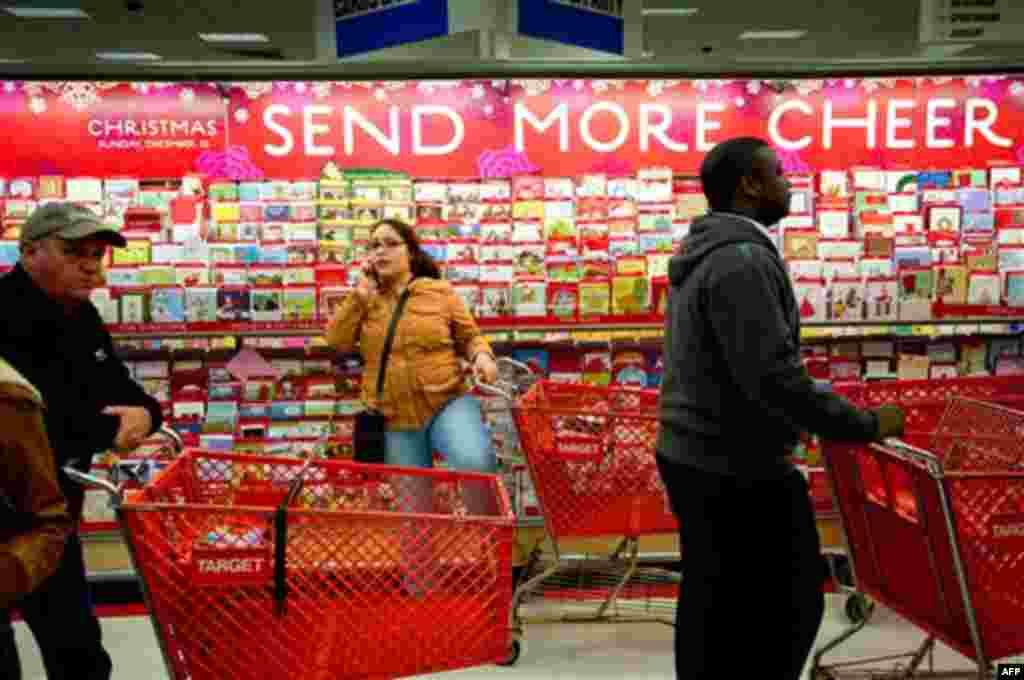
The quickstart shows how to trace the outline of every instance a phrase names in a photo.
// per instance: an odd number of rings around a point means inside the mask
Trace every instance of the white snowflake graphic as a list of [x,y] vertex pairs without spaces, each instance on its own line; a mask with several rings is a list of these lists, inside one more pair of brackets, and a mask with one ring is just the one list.
[[307,84],[303,82],[297,82],[294,87],[295,91],[300,94],[304,94],[308,88]]
[[745,98],[741,97],[736,97],[734,101],[735,105],[739,108],[743,108],[746,104],[746,102]]
[[585,81],[581,80],[573,80],[573,88],[577,91],[582,91],[585,86]]
[[646,89],[648,94],[653,97],[659,96],[667,89],[674,87],[680,83],[676,80],[652,80],[647,82],[647,86]]
[[862,82],[862,86],[865,92],[871,93],[879,89],[879,82],[874,79],[864,79]]
[[709,88],[710,81],[704,80],[697,80],[693,82],[694,88],[698,91],[702,93],[706,93]]
[[237,123],[241,124],[245,124],[249,120],[250,116],[249,111],[244,108],[240,108],[235,111],[234,116]]
[[507,84],[507,80],[491,80],[491,87],[495,89],[500,89],[504,88]]
[[1024,95],[1024,83],[1019,82],[1015,82],[1009,86],[1009,90],[1010,94],[1014,96],[1019,96]]
[[967,86],[971,88],[975,88],[979,87],[982,83],[982,77],[970,76],[964,79]]
[[845,81],[844,79],[844,84],[845,88],[850,89],[854,89],[852,88],[856,87],[857,81],[854,79],[846,79]]
[[179,97],[181,101],[186,107],[191,106],[195,102],[196,96],[194,90],[190,88],[185,88],[180,92]]
[[250,100],[254,100],[268,94],[272,93],[274,85],[272,82],[240,82],[232,84],[242,90]]
[[540,95],[550,90],[552,86],[552,80],[532,79],[525,80],[514,80],[512,83],[523,88],[528,96],[535,96]]
[[388,97],[387,92],[383,89],[379,88],[374,91],[374,96],[377,101],[383,102]]
[[796,82],[795,87],[798,93],[802,96],[806,96],[821,89],[824,84],[822,80],[802,80]]
[[746,85],[746,89],[747,93],[751,95],[755,95],[759,94],[762,88],[762,84],[761,81],[755,80],[749,80]]
[[61,102],[69,105],[77,111],[83,111],[101,100],[100,91],[116,87],[121,83],[113,82],[83,81],[51,81],[45,82],[32,81],[24,83],[24,90],[29,97],[39,97],[45,92],[56,94]]
[[30,110],[36,115],[40,115],[46,112],[48,107],[46,101],[41,97],[33,97],[30,99],[29,106]]
[[481,85],[477,84],[472,88],[471,93],[473,99],[479,99],[485,97],[485,88]]
[[327,82],[317,82],[312,87],[312,93],[316,99],[325,99],[330,95],[331,89],[331,83]]
[[493,105],[489,104],[487,104],[484,108],[484,112],[488,115],[489,115],[493,114],[494,110],[494,109]]

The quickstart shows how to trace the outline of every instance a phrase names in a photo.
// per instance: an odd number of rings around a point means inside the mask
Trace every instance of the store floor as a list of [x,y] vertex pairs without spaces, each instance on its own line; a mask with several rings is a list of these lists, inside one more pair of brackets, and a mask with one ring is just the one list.
[[[513,668],[484,667],[429,676],[462,680],[478,678],[644,678],[672,678],[672,627],[659,623],[603,624],[537,624],[526,627],[526,647],[517,666]],[[133,616],[103,619],[104,634],[115,663],[114,680],[164,679],[166,675],[152,628],[146,618]],[[868,626],[848,642],[834,660],[853,659],[908,651],[923,639],[923,633],[891,612],[879,608]],[[36,649],[25,624],[15,624],[24,667],[24,680],[46,680]],[[845,627],[839,609],[840,599],[829,596],[829,609],[819,637],[819,643],[832,638]],[[757,636],[759,626],[773,625],[752,609],[750,621],[737,629],[736,648],[738,652],[749,647],[748,639]],[[970,661],[941,645],[935,653],[935,669],[970,669]],[[733,677],[750,677],[743,674],[756,668],[756,658],[745,663],[753,664]]]

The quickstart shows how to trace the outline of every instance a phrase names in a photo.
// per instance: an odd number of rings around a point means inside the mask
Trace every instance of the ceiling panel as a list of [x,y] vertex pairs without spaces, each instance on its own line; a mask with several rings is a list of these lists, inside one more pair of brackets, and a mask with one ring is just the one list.
[[[860,0],[855,4],[824,0],[789,0],[773,3],[744,0],[644,0],[645,9],[697,9],[692,16],[646,16],[643,21],[643,57],[638,42],[634,59],[684,71],[733,71],[764,67],[784,69],[872,66],[894,68],[898,62],[950,68],[980,62],[1013,68],[1024,67],[1024,49],[1014,45],[976,46],[954,54],[938,50],[924,51],[918,42],[919,0]],[[42,68],[97,68],[94,55],[97,50],[124,49],[154,52],[164,57],[166,66],[198,67],[218,64],[273,68],[274,61],[298,69],[324,55],[333,30],[330,0],[290,0],[284,4],[249,0],[143,0],[144,12],[128,13],[123,0],[82,0],[81,5],[93,18],[85,21],[18,19],[0,11],[0,60],[28,60],[29,64],[7,69],[11,71],[37,64]],[[482,52],[478,35],[464,34],[359,56],[351,59],[365,69],[376,63],[416,60],[420,63],[480,63]],[[622,62],[607,55],[516,36],[508,41],[508,59],[527,62]],[[198,32],[254,32],[269,35],[270,44],[217,49],[200,41]],[[745,30],[800,29],[808,32],[799,40],[740,41],[739,34]],[[322,60],[315,65],[329,69],[334,60]],[[276,54],[253,53],[249,49],[280,51]]]

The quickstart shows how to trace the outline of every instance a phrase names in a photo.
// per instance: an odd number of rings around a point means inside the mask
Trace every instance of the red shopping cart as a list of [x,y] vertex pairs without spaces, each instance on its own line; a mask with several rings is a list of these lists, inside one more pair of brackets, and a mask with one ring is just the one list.
[[[69,470],[78,481],[103,487],[112,495],[171,679],[178,680],[244,680],[364,678],[392,678],[505,661],[510,649],[511,564],[514,524],[508,497],[493,475],[364,465],[341,461],[248,456],[188,450],[142,490],[125,493],[121,487]],[[425,491],[429,511],[410,513],[403,507],[422,507]]]
[[[582,587],[592,598],[595,591],[608,594],[590,619],[604,619],[639,574],[639,537],[647,534],[676,533],[678,525],[668,505],[655,460],[657,429],[657,390],[565,384],[544,380],[537,382],[512,405],[514,419],[554,555],[554,562],[517,587],[512,603],[513,628],[518,634],[522,626],[518,609],[526,597],[559,571],[581,566],[578,559],[567,559],[559,544],[569,539],[619,537],[618,547],[604,560],[586,560],[586,571],[598,577]],[[666,578],[672,592],[659,592],[660,596],[674,599],[679,577],[674,572]]]
[[[827,444],[825,458],[841,519],[857,589],[928,632],[922,646],[904,655],[861,660],[853,663],[822,665],[822,658],[862,628],[862,621],[822,648],[814,656],[812,677],[835,679],[866,665],[903,659],[907,662],[888,676],[865,670],[855,677],[990,677],[993,661],[1024,652],[1024,421],[1024,413],[1000,405],[965,399],[952,399],[930,437],[928,450],[900,442],[877,445]],[[919,671],[938,639],[975,662],[976,670],[958,674]]]

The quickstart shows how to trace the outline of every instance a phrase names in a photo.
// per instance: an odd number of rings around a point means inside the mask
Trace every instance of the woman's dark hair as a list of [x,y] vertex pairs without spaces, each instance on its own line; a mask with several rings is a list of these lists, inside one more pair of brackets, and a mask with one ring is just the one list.
[[442,278],[439,267],[423,249],[413,227],[400,220],[391,218],[378,221],[372,226],[371,234],[382,226],[388,226],[397,232],[408,248],[410,263],[410,269],[413,276],[419,278],[431,278],[438,279]]

